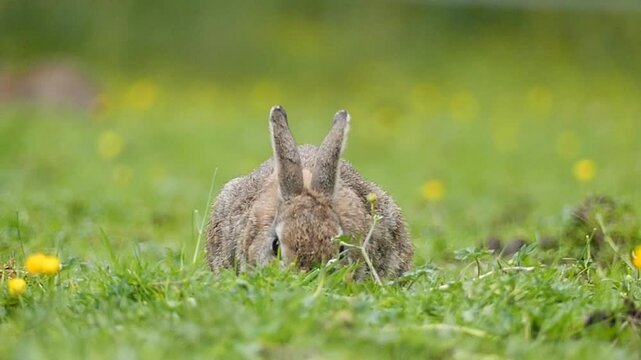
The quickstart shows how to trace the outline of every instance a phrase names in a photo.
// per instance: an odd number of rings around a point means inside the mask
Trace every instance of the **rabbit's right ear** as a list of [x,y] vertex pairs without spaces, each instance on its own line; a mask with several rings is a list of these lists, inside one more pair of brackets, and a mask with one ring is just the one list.
[[350,116],[347,111],[341,110],[335,114],[332,127],[318,149],[316,161],[312,176],[311,185],[312,188],[329,196],[333,195],[338,174],[339,162],[341,154],[344,148],[347,135],[349,128]]
[[289,129],[285,110],[280,106],[273,106],[270,112],[270,127],[273,152],[280,193],[283,199],[287,200],[302,193],[304,187],[302,169],[300,155],[292,135]]

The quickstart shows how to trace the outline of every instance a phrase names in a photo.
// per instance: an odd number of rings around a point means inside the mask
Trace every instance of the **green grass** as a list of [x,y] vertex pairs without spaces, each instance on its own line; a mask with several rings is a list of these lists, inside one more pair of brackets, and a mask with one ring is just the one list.
[[[19,106],[4,107],[0,115],[0,261],[27,277],[28,290],[20,299],[8,295],[6,270],[0,284],[0,358],[489,358],[639,358],[641,341],[638,327],[624,315],[624,299],[641,303],[639,274],[618,257],[603,267],[593,262],[587,246],[571,257],[563,250],[543,250],[536,245],[539,238],[552,236],[563,244],[581,242],[591,231],[569,240],[565,228],[571,208],[589,194],[603,193],[639,211],[641,167],[639,90],[625,86],[627,80],[578,70],[557,83],[500,78],[517,67],[515,62],[502,66],[481,56],[467,60],[487,65],[485,77],[497,79],[493,89],[485,89],[477,68],[461,67],[460,82],[420,81],[404,78],[388,86],[385,96],[364,86],[345,98],[309,99],[284,83],[265,82],[228,88],[157,81],[158,96],[150,110],[140,110],[128,99],[128,82],[120,80],[105,90],[112,106],[97,114],[36,110]],[[319,143],[339,107],[352,111],[352,128],[345,157],[367,178],[379,183],[397,199],[407,218],[416,247],[415,270],[397,282],[380,287],[372,281],[350,282],[348,269],[324,269],[302,274],[269,268],[252,273],[214,277],[206,268],[198,231],[207,210],[209,188],[215,171],[214,193],[229,179],[247,172],[271,155],[266,121],[269,107],[278,101],[287,108],[294,133],[299,143]],[[52,279],[24,274],[24,256],[40,251],[60,256],[64,269]],[[475,249],[490,236],[527,239],[531,244],[511,258],[499,258]],[[122,150],[112,158],[102,157],[96,146],[107,131],[122,138]],[[572,170],[576,161],[587,158],[597,163],[596,177],[586,184],[575,179]],[[441,202],[429,202],[421,196],[421,185],[429,179],[441,180],[447,190]],[[598,309],[618,314],[614,325],[600,324],[585,328],[585,318]],[[620,248],[621,256],[627,257],[632,243]]]

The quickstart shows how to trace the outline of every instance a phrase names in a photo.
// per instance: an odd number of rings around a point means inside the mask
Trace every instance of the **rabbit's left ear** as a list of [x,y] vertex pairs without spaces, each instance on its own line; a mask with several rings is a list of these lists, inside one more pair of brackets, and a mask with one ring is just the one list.
[[330,196],[334,193],[340,157],[346,142],[347,134],[349,128],[350,116],[347,111],[341,110],[335,114],[332,127],[320,146],[317,153],[316,162],[313,171],[311,183],[311,188],[315,190]]

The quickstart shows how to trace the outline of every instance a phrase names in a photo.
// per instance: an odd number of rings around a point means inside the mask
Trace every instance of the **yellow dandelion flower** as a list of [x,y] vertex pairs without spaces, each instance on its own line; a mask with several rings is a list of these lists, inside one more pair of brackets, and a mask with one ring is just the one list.
[[22,294],[26,291],[27,285],[24,279],[20,278],[13,278],[8,280],[8,290],[10,295],[14,296],[18,296]]
[[639,245],[633,250],[632,255],[633,264],[637,269],[641,269],[641,245]]
[[57,274],[60,270],[61,268],[61,264],[59,259],[55,256],[46,256],[42,263],[42,265],[41,269],[43,274],[49,275],[53,275]]
[[26,259],[25,266],[28,272],[34,274],[39,274],[43,272],[43,263],[46,259],[46,255],[42,253],[38,253],[31,255]]
[[425,182],[422,186],[421,191],[423,196],[426,200],[435,202],[440,200],[444,197],[445,193],[445,187],[443,183],[439,180],[434,179]]
[[477,99],[471,94],[467,92],[461,92],[454,95],[450,102],[450,112],[452,117],[455,121],[462,122],[470,122],[476,119],[478,115],[479,109],[479,104]]
[[158,86],[150,80],[143,79],[135,82],[131,85],[127,91],[125,98],[126,103],[132,108],[143,111],[152,107],[156,102],[158,94]]
[[122,138],[118,133],[114,131],[108,130],[100,134],[97,140],[97,144],[96,144],[98,152],[103,159],[107,160],[111,160],[117,157],[121,154],[124,147],[124,142]]
[[39,274],[54,275],[60,271],[61,265],[60,260],[55,256],[48,256],[42,253],[37,253],[30,256],[26,259],[25,266],[28,272],[34,274]]
[[589,159],[583,159],[577,162],[576,162],[573,169],[574,175],[576,179],[582,182],[587,182],[591,181],[594,177],[596,173],[596,165],[594,161]]

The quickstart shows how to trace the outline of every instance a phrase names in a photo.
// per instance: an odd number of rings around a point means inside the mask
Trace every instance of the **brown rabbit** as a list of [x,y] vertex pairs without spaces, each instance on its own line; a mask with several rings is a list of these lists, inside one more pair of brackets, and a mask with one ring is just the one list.
[[[319,147],[309,145],[297,146],[289,129],[285,109],[276,105],[270,112],[270,124],[273,156],[249,175],[231,180],[223,188],[214,204],[208,227],[208,262],[213,271],[238,266],[242,270],[267,264],[277,258],[285,265],[293,263],[305,271],[344,252],[348,261],[359,260],[360,250],[343,248],[336,240],[337,235],[349,235],[356,241],[362,241],[372,225],[371,205],[366,196],[371,193],[376,194],[375,211],[381,219],[374,228],[366,250],[378,275],[389,278],[398,276],[409,269],[414,250],[400,210],[388,194],[376,185],[364,180],[348,162],[340,159],[351,117],[345,110],[336,113],[331,130]],[[356,274],[360,278],[366,276],[368,269],[362,266]]]

